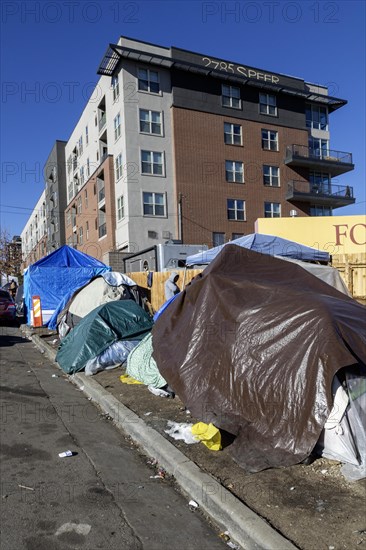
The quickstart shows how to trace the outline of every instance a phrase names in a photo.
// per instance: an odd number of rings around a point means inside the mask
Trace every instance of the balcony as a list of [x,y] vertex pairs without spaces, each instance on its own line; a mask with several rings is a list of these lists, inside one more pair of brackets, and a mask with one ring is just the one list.
[[333,209],[350,205],[355,203],[355,199],[353,195],[353,187],[336,185],[328,183],[316,184],[305,181],[289,181],[286,196],[286,200],[293,202],[301,202],[310,203],[314,205],[321,205],[333,208]]
[[100,116],[98,125],[99,131],[100,132],[102,131],[106,124],[106,114],[105,112]]
[[321,171],[328,173],[333,177],[350,171],[354,169],[354,165],[352,161],[352,154],[350,153],[332,150],[314,149],[304,145],[289,145],[286,150],[286,157],[284,163],[290,166],[306,167],[312,170]]
[[100,238],[104,237],[107,233],[107,230],[106,223],[102,223],[104,224],[100,225],[98,230],[99,238]]

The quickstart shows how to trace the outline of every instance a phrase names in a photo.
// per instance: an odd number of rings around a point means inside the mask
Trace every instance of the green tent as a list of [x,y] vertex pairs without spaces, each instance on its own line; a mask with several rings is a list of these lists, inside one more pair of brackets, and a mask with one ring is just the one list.
[[140,340],[152,329],[153,320],[134,300],[119,300],[98,306],[82,319],[79,323],[62,341],[55,359],[64,371],[69,374],[82,370],[90,359],[96,357],[118,340]]

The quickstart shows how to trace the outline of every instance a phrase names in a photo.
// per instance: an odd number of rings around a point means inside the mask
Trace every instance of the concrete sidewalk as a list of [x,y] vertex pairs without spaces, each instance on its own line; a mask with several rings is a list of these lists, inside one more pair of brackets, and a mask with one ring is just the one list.
[[[92,377],[87,377],[83,372],[67,377],[76,385],[101,408],[103,412],[111,417],[117,427],[130,437],[141,449],[143,453],[158,460],[159,465],[163,467],[175,480],[183,492],[198,503],[201,509],[224,531],[229,531],[230,539],[246,550],[256,550],[260,549],[277,550],[288,550],[298,548],[270,526],[267,522],[245,505],[228,490],[200,468],[173,444],[164,437],[107,390]],[[39,350],[43,353],[54,363],[57,351],[41,336],[50,333],[46,330],[36,330],[23,324],[21,328],[23,335],[32,340]]]

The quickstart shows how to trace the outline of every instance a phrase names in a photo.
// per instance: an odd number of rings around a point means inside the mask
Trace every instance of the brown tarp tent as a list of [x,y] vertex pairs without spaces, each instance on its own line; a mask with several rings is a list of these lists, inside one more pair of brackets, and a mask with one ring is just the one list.
[[353,365],[362,370],[366,363],[366,310],[364,306],[325,283],[295,264],[228,244],[216,258],[169,306],[157,320],[153,330],[154,357],[162,375],[196,418],[208,422],[237,436],[230,448],[234,459],[248,471],[258,471],[270,467],[286,466],[300,462],[308,456],[316,445],[332,407],[332,379],[339,369]]

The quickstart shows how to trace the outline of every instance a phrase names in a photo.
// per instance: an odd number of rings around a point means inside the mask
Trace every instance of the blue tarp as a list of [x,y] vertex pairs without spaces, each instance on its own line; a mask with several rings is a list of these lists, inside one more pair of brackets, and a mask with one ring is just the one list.
[[276,236],[256,233],[244,236],[214,248],[187,257],[186,264],[188,266],[205,264],[209,264],[218,254],[226,244],[233,244],[265,254],[281,256],[292,258],[305,261],[313,261],[330,262],[330,257],[329,253],[313,248]]
[[76,289],[84,285],[93,277],[101,274],[107,271],[111,271],[111,268],[93,257],[65,245],[27,268],[24,273],[24,298],[27,311],[27,323],[32,324],[31,312],[32,306],[32,296],[40,296],[43,320],[43,324],[47,325],[50,318],[58,306],[65,298],[70,296]]

